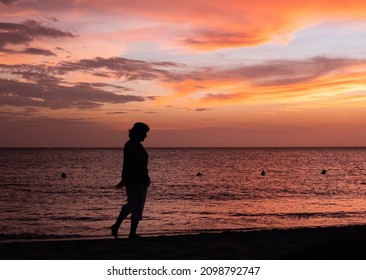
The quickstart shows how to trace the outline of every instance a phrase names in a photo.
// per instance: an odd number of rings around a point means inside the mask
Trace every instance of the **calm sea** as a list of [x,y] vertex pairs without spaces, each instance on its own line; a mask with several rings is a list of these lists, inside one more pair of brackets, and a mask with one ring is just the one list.
[[[209,231],[304,227],[340,225],[366,224],[366,148],[327,148],[225,149],[196,149],[147,149],[150,156],[149,168],[152,181],[145,210],[144,219],[140,224],[139,233],[147,235],[172,234]],[[124,191],[115,190],[114,186],[120,179],[123,151],[119,149],[0,149],[0,240],[27,239],[103,237],[110,236],[110,228],[119,212],[121,205],[126,199]],[[130,221],[125,221],[120,230],[122,237],[127,235]],[[261,177],[262,168],[267,174]],[[320,174],[323,169],[327,170],[327,174]],[[66,179],[61,178],[62,173],[66,173]]]

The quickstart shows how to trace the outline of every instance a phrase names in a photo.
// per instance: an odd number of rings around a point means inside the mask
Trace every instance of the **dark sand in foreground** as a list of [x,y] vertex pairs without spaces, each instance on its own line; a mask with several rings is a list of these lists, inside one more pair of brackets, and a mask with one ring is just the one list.
[[7,260],[27,260],[31,259],[46,260],[52,259],[59,260],[112,260],[121,259],[136,260],[140,259],[149,260],[155,259],[168,260],[220,259],[225,260],[237,259],[262,260],[318,260],[322,259],[333,260],[366,260],[366,226],[347,226],[343,227],[311,228],[278,230],[265,230],[246,232],[234,232],[208,233],[185,235],[145,237],[133,240],[125,239],[104,239],[80,240],[42,241],[0,243],[0,259]]

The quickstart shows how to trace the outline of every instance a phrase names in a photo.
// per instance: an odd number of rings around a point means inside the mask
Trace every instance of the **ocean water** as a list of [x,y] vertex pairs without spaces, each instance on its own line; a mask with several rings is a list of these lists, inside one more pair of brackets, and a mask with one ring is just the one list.
[[[147,149],[150,156],[149,167],[152,184],[149,189],[143,220],[138,228],[141,235],[161,235],[211,231],[306,227],[366,224],[366,148],[273,148],[254,149],[250,148],[158,149]],[[110,227],[114,222],[125,199],[124,191],[114,189],[114,185],[120,180],[123,153],[122,149],[0,149],[0,240],[105,237],[110,236]],[[120,237],[127,236],[129,229],[129,220],[121,224]],[[267,174],[261,177],[262,168]],[[326,175],[320,173],[323,169],[327,170]],[[63,171],[67,177],[61,178]]]

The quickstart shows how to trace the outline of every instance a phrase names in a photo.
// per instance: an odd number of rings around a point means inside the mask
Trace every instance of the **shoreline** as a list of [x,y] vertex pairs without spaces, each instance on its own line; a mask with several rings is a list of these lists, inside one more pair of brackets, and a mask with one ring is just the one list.
[[[113,238],[111,234],[89,236],[77,235],[37,235],[31,234],[21,237],[14,235],[10,235],[11,237],[5,235],[3,236],[0,235],[0,244],[11,243],[16,243],[39,242],[62,241],[71,241],[94,240],[100,240]],[[144,238],[147,238],[163,236],[181,236],[203,234],[216,234],[226,232],[242,232],[259,231],[266,230],[289,229],[298,229],[298,227],[285,228],[280,228],[265,227],[261,228],[240,228],[218,229],[207,229],[184,231],[172,231],[166,232],[162,231],[137,233]],[[125,235],[119,234],[118,239],[127,239],[128,235],[128,232],[124,232]],[[110,233],[110,228],[106,228],[106,232]],[[300,229],[304,227],[299,227]]]
[[[293,230],[312,229],[331,228],[354,227],[366,227],[366,224],[326,224],[322,226],[318,225],[308,226],[276,227],[261,227],[239,228],[205,229],[175,231],[163,232],[165,231],[143,232],[138,233],[141,237],[146,238],[166,236],[183,236],[205,234],[215,234],[235,232],[237,233],[269,231],[282,231]],[[50,235],[24,234],[24,236],[15,234],[7,236],[4,233],[2,237],[0,233],[0,245],[6,243],[16,243],[39,242],[62,241],[71,241],[94,240],[106,240],[112,238],[109,227],[105,230],[110,234],[98,235]],[[118,239],[127,239],[128,235],[128,231],[118,235]]]
[[309,228],[279,229],[272,229],[249,231],[225,231],[214,233],[201,233],[177,235],[169,235],[149,236],[131,240],[126,238],[90,238],[59,240],[32,240],[5,242],[0,243],[0,260],[7,260],[125,260],[163,260],[167,259],[174,260],[232,260],[236,259],[259,260],[366,260],[366,225],[354,225],[350,226],[319,227]]

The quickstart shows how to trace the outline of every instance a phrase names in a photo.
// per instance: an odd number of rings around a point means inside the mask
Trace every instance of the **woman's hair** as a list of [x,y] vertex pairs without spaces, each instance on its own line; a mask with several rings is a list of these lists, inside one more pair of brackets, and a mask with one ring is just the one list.
[[137,140],[142,137],[140,136],[145,136],[146,133],[150,130],[149,126],[143,123],[139,122],[138,122],[133,125],[133,126],[129,131],[129,138],[132,140]]

